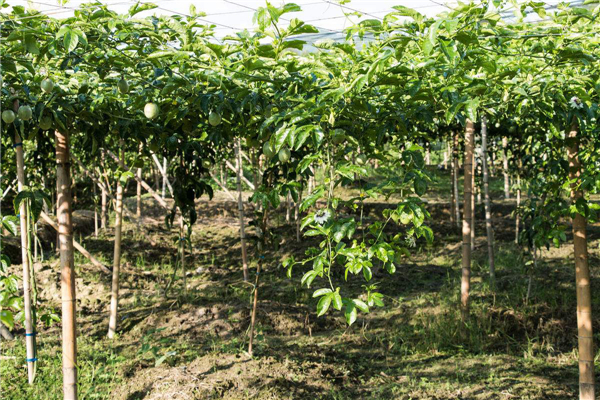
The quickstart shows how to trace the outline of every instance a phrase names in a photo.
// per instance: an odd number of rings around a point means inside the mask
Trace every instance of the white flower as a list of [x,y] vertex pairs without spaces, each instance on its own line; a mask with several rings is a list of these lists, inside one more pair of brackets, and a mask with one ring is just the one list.
[[576,109],[581,109],[585,106],[577,96],[573,96],[570,100],[570,104],[571,108]]
[[321,225],[325,224],[329,219],[331,216],[331,214],[329,210],[325,209],[326,210],[320,210],[315,213],[314,220],[317,223]]
[[407,246],[412,248],[416,247],[416,241],[415,237],[411,235],[407,235],[405,238],[405,243],[406,241]]

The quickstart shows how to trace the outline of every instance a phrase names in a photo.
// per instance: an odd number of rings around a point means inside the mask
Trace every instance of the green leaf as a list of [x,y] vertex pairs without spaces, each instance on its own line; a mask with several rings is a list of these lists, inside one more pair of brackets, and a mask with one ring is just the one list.
[[317,312],[318,312],[317,316],[319,317],[325,314],[328,310],[332,300],[332,296],[330,292],[328,294],[322,297],[319,301],[317,305]]
[[357,299],[354,299],[353,302],[356,307],[361,311],[367,313],[369,312],[369,308],[368,305],[361,300]]
[[357,317],[357,309],[354,305],[353,302],[350,301],[346,303],[345,308],[345,316],[347,324],[350,326],[356,321]]
[[332,290],[329,288],[324,288],[316,290],[313,294],[313,298],[319,297],[329,293],[332,293]]
[[14,318],[12,313],[8,310],[0,310],[0,321],[10,329],[14,329]]
[[336,292],[333,293],[332,299],[334,308],[339,311],[340,309],[341,311],[342,305],[343,305],[341,296],[339,293],[339,288],[337,288]]

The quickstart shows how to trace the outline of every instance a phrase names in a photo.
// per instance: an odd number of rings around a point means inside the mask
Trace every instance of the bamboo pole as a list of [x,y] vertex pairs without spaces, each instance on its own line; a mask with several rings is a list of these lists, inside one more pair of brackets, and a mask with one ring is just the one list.
[[213,173],[209,171],[209,175],[217,184],[233,201],[237,201],[237,200],[229,190],[225,187],[223,183],[221,183],[218,179]]
[[[78,251],[85,257],[95,266],[102,270],[104,272],[109,273],[112,271],[101,263],[93,256],[81,245],[77,241],[73,239],[73,247]],[[54,229],[59,233],[59,225],[54,221],[45,213],[42,211],[39,216],[50,225]]]
[[[141,179],[138,180],[138,176],[133,176],[144,188],[160,205],[168,211],[170,210],[165,200],[158,195],[146,182]],[[106,153],[110,155],[114,160],[122,165],[122,170],[129,171],[130,169],[122,160],[109,150],[106,150]]]
[[251,321],[248,352],[251,356],[253,353],[254,330],[256,320],[258,297],[258,292],[259,278],[261,270],[262,258],[257,263],[256,275],[254,287],[253,308],[252,307]]
[[60,249],[62,306],[63,389],[64,393],[64,400],[77,400],[77,382],[76,309],[75,277],[72,226],[72,211],[70,187],[71,180],[70,175],[69,138],[68,133],[55,130],[56,144],[57,172],[57,212]]
[[487,118],[484,116],[481,121],[481,140],[483,179],[485,210],[485,219],[487,239],[490,281],[493,283],[495,282],[495,270],[494,247],[494,232],[492,224],[491,205],[489,191],[489,177],[488,168],[487,145]]
[[475,224],[476,222],[475,217],[476,205],[475,200],[476,184],[477,160],[475,156],[476,154],[476,135],[473,131],[473,152],[472,163],[473,161],[471,179],[472,179],[471,188],[471,231],[471,241],[470,245],[471,249],[471,252],[473,252],[475,248]]
[[457,227],[460,227],[461,215],[460,215],[459,192],[458,184],[459,166],[459,135],[458,131],[455,131],[453,141],[453,162],[452,166],[453,172],[453,185],[455,208],[456,221]]
[[[23,276],[23,294],[25,321],[26,339],[26,347],[28,378],[29,384],[33,384],[35,378],[36,364],[36,349],[35,330],[31,297],[32,295],[31,271],[30,258],[31,250],[29,240],[28,212],[27,203],[28,199],[20,203],[19,212],[21,243],[22,264]],[[17,187],[19,192],[25,190],[24,156],[22,139],[15,127],[15,142],[14,147],[16,155],[17,179]],[[14,105],[15,112],[18,111],[19,105],[16,99]]]
[[520,215],[519,211],[521,200],[521,180],[520,176],[522,165],[522,161],[519,157],[517,164],[518,168],[516,175],[516,184],[517,188],[516,193],[516,207],[517,213],[516,211],[515,228],[515,243],[519,243],[520,220]]
[[[243,175],[243,170],[240,177],[242,179],[241,180],[249,186],[251,190],[255,190],[255,186]],[[227,160],[225,160],[226,166],[230,169],[237,174],[237,169]]]
[[[107,226],[107,212],[108,214],[107,206],[108,208],[107,201],[107,190],[104,185],[100,185],[101,191],[101,228],[106,230]],[[105,154],[103,150],[101,152],[101,163],[102,175],[104,176],[106,175],[104,162]],[[82,164],[77,159],[72,156],[81,167],[86,171]],[[98,182],[92,175],[91,179],[98,184]],[[86,173],[90,176],[92,174]]]
[[[137,179],[136,202],[136,214],[138,229],[141,224],[142,218],[142,210],[141,212],[142,204],[142,186],[140,182],[142,181],[142,168],[137,168],[136,175],[137,175]],[[140,154],[141,152],[141,145],[140,147]]]
[[[116,333],[117,325],[118,302],[119,294],[119,276],[121,260],[121,247],[122,225],[123,203],[123,186],[120,179],[117,179],[116,204],[115,232],[114,253],[112,277],[111,299],[109,320],[108,337],[112,339]],[[124,161],[124,144],[122,139],[120,140],[121,154],[121,158],[119,161],[119,167],[124,170],[125,168]]]
[[[95,177],[81,162],[78,158],[71,154],[71,157],[82,169],[87,176],[102,190],[104,198],[103,201],[106,205],[106,197],[110,198],[114,202],[116,203],[116,199],[109,189],[109,185],[106,185]],[[123,205],[123,209],[132,220],[136,219],[135,215],[128,208],[124,203]],[[106,211],[103,205],[103,213]],[[106,216],[102,217],[106,220]]]
[[247,250],[246,246],[245,223],[244,209],[242,191],[241,178],[243,169],[242,167],[242,163],[240,139],[238,138],[236,142],[236,148],[235,146],[236,156],[236,168],[235,168],[237,184],[238,196],[238,205],[240,229],[240,234],[242,253],[242,261],[244,281],[248,281],[248,273]]
[[186,237],[185,230],[183,215],[180,215],[180,236],[179,240],[180,254],[180,259],[182,270],[183,281],[184,289],[184,293],[187,293],[187,280],[185,264],[185,241]]
[[[590,274],[588,259],[586,223],[586,218],[577,211],[572,218],[576,279],[577,313],[579,356],[579,376],[580,400],[595,400],[594,363],[594,348],[593,343]],[[569,179],[571,183],[571,203],[575,204],[584,197],[580,184],[581,166],[579,158],[579,147],[578,124],[575,119],[568,134],[569,144],[567,151],[569,166]]]
[[99,224],[98,212],[97,201],[97,189],[95,183],[91,186],[93,186],[94,206],[94,236],[98,238]]
[[174,197],[174,192],[171,184],[169,180],[168,179],[166,165],[166,158],[164,158],[165,163],[164,164],[164,170],[160,162],[155,154],[152,154],[152,158],[156,165],[158,170],[162,176],[163,178],[162,198],[164,199],[165,197],[165,184],[168,189],[171,196]]
[[300,189],[298,195],[298,200],[295,205],[295,212],[296,234],[296,239],[298,243],[301,241],[301,230],[300,228],[301,224],[300,209],[300,205],[302,201],[303,183],[300,179]]
[[[165,187],[168,181],[167,176],[167,161],[166,157],[163,157],[163,164],[162,171],[159,165],[159,169],[161,173],[163,177],[162,186],[162,198],[165,199]],[[171,192],[172,196],[173,194],[173,190],[169,183],[169,188]]]
[[502,137],[502,150],[503,164],[504,186],[504,193],[505,199],[510,199],[510,186],[509,182],[508,161],[508,157],[507,153],[508,141],[507,137]]
[[461,321],[466,324],[469,314],[469,297],[470,285],[471,263],[471,240],[472,218],[472,186],[474,134],[474,125],[472,121],[467,120],[465,135],[464,177],[464,200],[463,223],[462,234],[463,232],[462,257],[461,297]]

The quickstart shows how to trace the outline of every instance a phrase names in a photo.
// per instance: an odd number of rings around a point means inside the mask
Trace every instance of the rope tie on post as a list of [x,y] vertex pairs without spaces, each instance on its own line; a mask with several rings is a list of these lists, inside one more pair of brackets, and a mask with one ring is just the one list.
[[14,149],[15,147],[15,149],[20,146],[22,147],[23,143],[21,142],[17,143],[16,142],[13,146]]

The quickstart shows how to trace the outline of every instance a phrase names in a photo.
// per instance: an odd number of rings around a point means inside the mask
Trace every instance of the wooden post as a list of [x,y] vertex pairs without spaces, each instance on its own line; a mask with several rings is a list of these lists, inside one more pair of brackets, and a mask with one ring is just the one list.
[[[579,353],[579,374],[580,400],[595,400],[594,364],[594,348],[593,343],[590,274],[588,259],[586,224],[586,218],[577,211],[572,218],[575,265],[576,275],[577,317]],[[569,142],[567,151],[569,166],[569,179],[571,183],[571,203],[574,204],[583,198],[583,192],[580,186],[581,182],[580,178],[581,170],[579,155],[578,122],[574,120],[568,136]]]
[[462,235],[463,233],[462,256],[461,298],[461,321],[466,324],[469,314],[469,297],[470,285],[471,263],[471,240],[472,218],[472,187],[474,132],[474,125],[472,121],[467,120],[465,136],[464,176],[464,199],[463,222]]
[[97,239],[98,236],[99,224],[98,212],[97,201],[98,200],[97,195],[97,189],[95,183],[93,183],[93,187],[94,205],[94,235]]
[[[102,271],[110,274],[111,270],[102,264],[75,240],[73,240],[73,247],[81,253],[85,257],[95,266],[102,270]],[[42,211],[40,214],[41,218],[45,220],[52,228],[59,232],[59,227],[47,214]]]
[[446,172],[448,169],[448,160],[450,152],[450,141],[446,141],[446,149],[444,150],[443,163],[443,168]]
[[291,201],[291,197],[289,191],[286,197],[286,222],[289,223],[291,218],[291,207],[292,209]]
[[458,186],[459,166],[459,135],[458,131],[454,131],[453,148],[453,179],[454,197],[455,205],[456,221],[457,227],[460,227],[461,216],[460,215],[459,192]]
[[180,259],[182,270],[184,293],[187,293],[187,280],[185,264],[185,250],[186,240],[185,242],[186,236],[185,227],[183,215],[180,215],[180,235],[179,239],[180,255]]
[[[103,192],[103,195],[108,197],[116,203],[116,199],[113,195],[109,190],[109,186],[100,181],[89,171],[85,167],[78,158],[71,154],[71,158],[78,163],[84,172],[84,173],[88,175],[97,186],[100,187]],[[135,215],[128,209],[124,203],[123,206],[123,210],[132,220],[136,219]]]
[[[142,199],[142,187],[141,183],[142,179],[142,168],[137,168],[136,175],[137,173],[137,181],[136,204],[136,212],[137,224],[138,228],[140,227],[142,214],[141,215]],[[141,154],[143,146],[140,144],[139,152]]]
[[301,240],[301,228],[300,230],[301,222],[300,209],[300,205],[302,201],[303,183],[302,179],[301,181],[300,179],[300,187],[298,195],[298,200],[295,205],[295,211],[296,233],[296,237],[298,244]]
[[[162,207],[168,211],[171,211],[167,204],[165,200],[158,195],[146,182],[140,179],[136,175],[134,177],[144,188]],[[109,150],[106,150],[107,154],[110,156],[121,165],[123,170],[128,171],[130,170],[128,166],[123,162],[122,157],[123,159],[123,153],[121,159]]]
[[[114,254],[113,264],[111,296],[109,322],[108,337],[112,339],[116,333],[117,325],[118,302],[119,292],[119,279],[121,252],[122,219],[123,209],[123,186],[120,178],[117,179],[116,204],[115,231]],[[120,140],[121,156],[119,163],[119,167],[123,170],[125,169],[124,161],[124,143],[122,139]]]
[[[23,294],[25,321],[26,339],[26,347],[28,378],[29,385],[33,383],[35,377],[36,363],[36,352],[35,327],[33,321],[33,313],[31,299],[32,294],[30,257],[31,251],[29,240],[28,212],[27,203],[29,199],[21,202],[19,209],[21,244],[23,279]],[[22,139],[15,127],[15,142],[14,147],[16,155],[17,177],[17,185],[19,193],[25,189],[24,156]],[[19,105],[16,99],[14,105],[15,112],[18,111]]]
[[520,215],[519,211],[521,200],[521,183],[520,174],[522,166],[522,160],[519,158],[517,162],[516,183],[517,188],[516,193],[516,207],[517,213],[516,211],[515,228],[515,244],[519,242],[520,219]]
[[487,149],[487,119],[484,115],[481,120],[481,141],[483,176],[484,197],[485,207],[485,217],[488,251],[490,281],[494,284],[495,280],[495,270],[494,247],[494,232],[492,224],[492,219],[490,198],[489,191],[489,181]]
[[[106,230],[107,226],[107,190],[103,184],[101,187],[101,228]],[[104,162],[105,156],[104,149],[101,152],[101,163],[102,175],[104,176],[106,175]]]
[[471,178],[472,179],[471,188],[471,226],[471,252],[473,252],[475,248],[475,222],[476,224],[475,216],[476,206],[475,199],[476,183],[477,161],[475,156],[476,152],[476,135],[473,131],[473,146],[472,153],[473,151],[472,164],[473,162]]
[[507,137],[502,137],[502,148],[503,164],[504,186],[504,193],[505,199],[510,199],[510,188],[508,168],[508,157],[507,153],[508,141]]
[[248,271],[247,254],[245,230],[245,221],[243,199],[242,192],[241,177],[243,169],[242,168],[242,161],[240,145],[240,139],[238,138],[236,142],[236,148],[235,146],[236,156],[236,168],[235,166],[237,184],[238,196],[238,205],[240,229],[240,233],[242,253],[242,257],[243,271],[244,281],[248,281]]
[[254,331],[256,318],[258,297],[258,292],[259,278],[261,270],[262,258],[260,258],[257,264],[256,276],[255,280],[254,289],[253,305],[251,317],[251,321],[248,352],[251,356],[253,353],[253,349]]
[[165,187],[167,183],[167,161],[166,157],[163,157],[163,167],[161,172],[163,177],[162,186],[162,198],[165,199]]
[[64,400],[77,400],[77,386],[76,305],[75,278],[72,229],[72,212],[70,186],[71,182],[70,175],[69,138],[68,133],[55,130],[56,146],[57,170],[57,212],[59,233],[61,276],[62,308],[62,318],[63,382]]
[[[169,180],[168,179],[166,167],[166,163],[164,164],[165,168],[164,170],[163,167],[162,167],[158,158],[155,154],[152,154],[153,161],[154,161],[157,168],[163,178],[163,184],[167,183],[166,184],[167,187],[171,196],[174,197],[174,192],[171,184]],[[163,191],[162,197],[164,200],[165,196],[164,191],[165,193],[164,186],[162,192]]]

